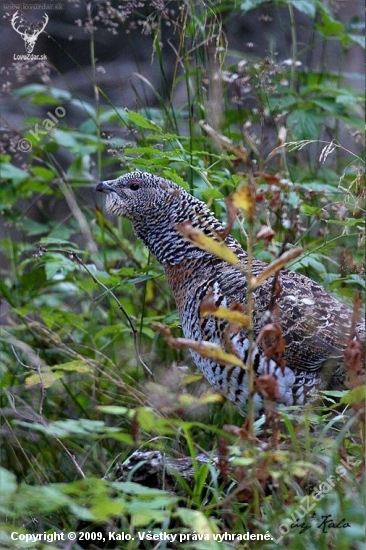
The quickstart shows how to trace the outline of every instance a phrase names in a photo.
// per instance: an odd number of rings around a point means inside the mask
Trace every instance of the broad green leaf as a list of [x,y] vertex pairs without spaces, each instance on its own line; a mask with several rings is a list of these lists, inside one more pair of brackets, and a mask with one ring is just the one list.
[[320,10],[320,15],[321,21],[316,23],[315,26],[316,30],[324,36],[336,36],[345,39],[349,42],[346,31],[345,32],[345,27],[341,21],[334,19],[330,12],[323,9],[324,10]]
[[102,521],[106,521],[112,517],[120,516],[125,513],[127,506],[126,501],[120,498],[112,498],[108,496],[104,496],[102,495],[94,500],[94,503],[90,507],[90,512],[95,520],[102,522]]
[[[26,171],[16,167],[10,163],[0,163],[0,175],[1,179],[6,180],[11,180],[17,184],[24,180],[28,179],[30,175]],[[3,186],[10,185],[6,183],[1,185]]]
[[17,89],[13,91],[14,96],[20,98],[31,97],[34,104],[46,104],[59,105],[61,101],[65,102],[71,100],[71,93],[65,90],[47,86],[39,84],[29,84]]
[[58,129],[54,129],[52,132],[52,139],[59,145],[69,149],[80,149],[81,145],[79,141],[74,137],[73,132],[69,131],[66,131]]
[[31,168],[31,173],[35,175],[37,177],[44,182],[46,182],[50,181],[56,177],[56,172],[48,168],[47,168],[40,166],[35,166]]
[[313,139],[319,136],[322,123],[322,119],[315,110],[305,109],[295,110],[290,113],[287,118],[287,125],[291,130],[292,134],[291,136],[293,140]]
[[19,515],[39,513],[41,514],[48,513],[58,510],[70,504],[70,499],[64,494],[60,490],[57,485],[34,486],[23,483],[19,486],[14,503],[14,508]]
[[95,181],[91,173],[91,159],[89,153],[93,153],[96,150],[94,146],[84,146],[80,143],[78,146],[81,154],[78,155],[72,162],[69,167],[67,171],[67,175],[70,180],[81,180],[85,184],[88,182],[95,182]]
[[138,502],[131,503],[128,508],[131,515],[131,520],[132,526],[136,528],[148,526],[152,521],[154,522],[163,523],[168,518],[169,514],[163,510],[159,510],[151,509],[150,503],[144,503],[140,501],[136,501]]
[[137,126],[145,129],[154,130],[152,131],[160,130],[159,126],[155,123],[154,122],[149,120],[139,113],[134,111],[127,111],[127,115],[130,122],[134,123]]
[[50,230],[48,224],[43,224],[29,218],[25,218],[23,221],[23,228],[29,236],[37,235],[41,233],[45,233]]
[[91,118],[95,118],[96,116],[96,110],[94,106],[88,102],[84,100],[76,99],[72,99],[70,102],[71,105],[80,109],[80,111],[85,113]]

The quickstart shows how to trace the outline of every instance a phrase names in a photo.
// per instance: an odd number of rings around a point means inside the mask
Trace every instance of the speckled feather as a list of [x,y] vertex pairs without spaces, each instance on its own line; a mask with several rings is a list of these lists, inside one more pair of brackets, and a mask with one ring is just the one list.
[[[164,267],[169,283],[174,295],[185,337],[198,341],[209,341],[224,346],[224,341],[227,336],[227,321],[212,316],[204,317],[200,314],[200,306],[204,298],[211,296],[217,306],[229,307],[233,304],[245,304],[247,280],[236,267],[195,246],[179,232],[176,225],[187,221],[214,239],[225,227],[217,220],[203,202],[199,201],[175,183],[147,173],[134,172],[97,185],[96,190],[107,193],[106,208],[109,213],[129,218],[137,235]],[[279,396],[277,401],[286,405],[303,404],[311,400],[316,391],[344,383],[343,355],[350,333],[352,311],[328,294],[320,285],[301,274],[283,269],[279,276],[281,291],[276,301],[279,310],[281,325],[286,345],[284,356],[287,366],[281,367],[273,360],[265,357],[263,351],[256,344],[251,353],[256,375],[271,374],[277,378]],[[195,363],[213,387],[243,410],[248,398],[248,372],[239,367],[224,366],[191,350]],[[269,277],[253,294],[254,304],[253,322],[255,339],[268,319],[267,311],[273,288],[273,277]],[[248,358],[248,335],[244,328],[237,333],[230,334],[230,346],[245,363]],[[247,263],[247,254],[236,240],[229,235],[224,242],[236,253],[245,269]],[[262,272],[266,264],[256,259],[252,265],[252,272],[255,276]],[[254,399],[258,410],[262,405],[262,396],[256,392]],[[359,324],[359,331],[364,333],[364,326]]]

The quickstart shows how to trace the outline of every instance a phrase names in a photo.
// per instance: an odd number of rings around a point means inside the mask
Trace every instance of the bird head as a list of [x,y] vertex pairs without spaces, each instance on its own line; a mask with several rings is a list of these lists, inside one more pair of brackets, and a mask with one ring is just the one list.
[[188,221],[191,225],[200,229],[207,235],[216,238],[218,233],[224,229],[223,224],[216,219],[204,203],[187,192],[177,184],[153,174],[142,172],[133,172],[121,176],[114,180],[103,181],[96,186],[95,190],[107,194],[106,211],[117,216],[124,216],[132,222],[135,232],[138,236],[161,263],[177,264],[185,259],[201,256],[207,254],[185,238],[179,230],[180,224]]
[[151,218],[151,216],[158,217],[158,208],[167,211],[173,212],[172,202],[179,202],[179,195],[185,192],[181,187],[174,183],[157,176],[148,173],[136,171],[121,176],[114,180],[103,181],[96,186],[95,190],[107,194],[106,207],[107,212],[119,216],[124,216],[130,219],[134,223]]

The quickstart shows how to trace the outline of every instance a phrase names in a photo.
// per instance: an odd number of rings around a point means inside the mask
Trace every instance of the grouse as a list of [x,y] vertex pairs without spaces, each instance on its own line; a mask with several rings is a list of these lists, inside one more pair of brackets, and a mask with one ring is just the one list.
[[[229,319],[202,314],[202,302],[209,298],[215,307],[234,308],[238,304],[245,306],[247,294],[247,278],[243,275],[248,265],[248,255],[231,235],[224,236],[224,242],[238,257],[241,269],[199,247],[182,233],[180,225],[189,222],[191,227],[199,229],[207,236],[217,240],[226,233],[224,224],[215,218],[204,202],[197,199],[177,184],[152,174],[137,171],[97,184],[96,190],[107,194],[106,209],[108,213],[128,218],[132,223],[135,232],[164,268],[170,286],[174,295],[185,338],[198,342],[209,342],[230,350],[247,365],[250,352],[256,381],[268,374],[276,380],[276,402],[286,405],[302,405],[313,400],[317,391],[345,384],[344,352],[351,337],[352,311],[329,294],[318,284],[300,273],[282,269],[278,276],[280,288],[276,301],[285,346],[282,360],[267,355],[258,336],[268,322],[268,306],[273,295],[273,275],[262,282],[253,292],[253,340],[251,345],[247,329],[243,326],[231,331]],[[200,354],[197,349],[189,349],[195,363],[212,386],[244,412],[249,395],[249,371],[241,366],[224,364],[216,358]],[[262,410],[264,395],[259,383],[254,385],[253,401],[257,411]],[[263,272],[266,264],[258,260],[252,260],[251,273],[256,276]],[[355,330],[361,335],[366,328],[359,322]]]

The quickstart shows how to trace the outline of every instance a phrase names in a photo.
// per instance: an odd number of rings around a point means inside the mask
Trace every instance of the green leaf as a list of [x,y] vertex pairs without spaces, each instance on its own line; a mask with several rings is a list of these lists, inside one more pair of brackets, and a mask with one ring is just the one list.
[[320,11],[321,21],[316,23],[315,26],[316,30],[324,36],[332,36],[347,40],[349,42],[345,27],[341,21],[334,19],[330,12],[323,9]]
[[18,168],[10,163],[2,163],[0,166],[0,177],[5,180],[11,180],[17,184],[29,178],[29,173],[24,170]]
[[110,486],[124,493],[135,496],[139,497],[140,496],[152,498],[151,497],[169,496],[167,497],[172,498],[175,502],[176,497],[172,496],[168,491],[147,487],[131,481],[121,482],[115,481],[117,482],[111,482]]
[[130,122],[134,123],[137,126],[142,128],[151,130],[156,131],[161,129],[157,124],[152,121],[149,120],[139,113],[134,111],[127,111],[127,115]]
[[[41,432],[50,436],[59,437],[66,437],[71,435],[75,436],[76,435],[88,437],[99,437],[102,435],[109,433],[119,433],[119,428],[107,427],[103,421],[84,419],[68,419],[64,420],[59,420],[46,425],[33,422],[30,429]],[[30,428],[29,423],[19,421],[18,424],[25,427]]]
[[331,397],[340,398],[344,397],[345,393],[345,391],[337,390],[322,390],[321,393],[327,396]]
[[77,264],[69,259],[60,253],[51,253],[47,252],[43,257],[44,262],[45,266],[45,271],[47,280],[52,280],[56,274],[60,273],[64,276],[71,272],[72,272],[79,268]]
[[87,116],[91,118],[95,118],[96,116],[96,111],[94,106],[88,102],[84,100],[76,99],[71,99],[70,104],[77,108],[82,112],[83,112],[88,115]]
[[90,512],[95,520],[102,522],[107,520],[114,516],[116,517],[120,516],[125,512],[127,507],[126,503],[123,499],[119,498],[112,498],[108,496],[101,496],[96,498],[94,504],[90,508]]
[[262,5],[263,4],[267,4],[269,0],[245,0],[240,3],[240,9],[245,13],[249,12],[249,11],[258,7]]
[[106,108],[106,110],[101,113],[100,118],[100,122],[102,123],[113,122],[117,121],[118,122],[124,122],[126,125],[128,122],[128,112],[125,108],[121,108],[116,107],[112,108]]
[[35,166],[31,168],[31,173],[35,176],[42,180],[44,182],[48,182],[55,178],[57,176],[56,172],[48,168],[43,167],[39,166]]
[[[178,508],[177,515],[187,527],[188,525],[191,530],[201,534],[202,535],[207,535],[211,539],[213,534],[216,530],[214,530],[209,519],[200,511],[183,508]],[[210,548],[212,548],[211,543],[210,541]]]
[[89,152],[91,153],[95,151],[95,147],[84,147],[79,144],[79,151],[83,153],[76,157],[70,165],[67,171],[67,175],[70,180],[81,180],[84,182],[94,182],[94,179],[91,173],[91,158],[89,154],[83,154]]
[[75,360],[55,365],[52,365],[51,369],[54,370],[59,371],[72,372],[76,372],[81,373],[90,372],[91,368],[90,367],[85,361],[81,360]]
[[[297,10],[303,13],[312,18],[314,18],[316,13],[316,7],[312,0],[278,0],[277,3],[285,6],[289,3],[293,5]],[[270,0],[245,0],[240,3],[240,8],[245,14],[251,10],[259,7],[264,4],[271,4]]]
[[344,220],[334,219],[329,219],[324,221],[328,224],[332,224],[342,226],[346,226],[350,227],[359,226],[360,231],[362,229],[360,225],[360,220],[356,218],[348,218]]
[[317,255],[313,254],[309,254],[304,256],[299,260],[291,264],[291,269],[295,271],[300,269],[307,268],[313,268],[315,272],[319,274],[321,273],[325,273],[325,267],[321,260]]
[[75,149],[80,150],[81,146],[80,142],[74,137],[73,132],[66,131],[58,129],[52,130],[52,139],[59,145],[69,149]]
[[289,0],[289,4],[290,3],[299,11],[303,13],[312,19],[314,19],[316,12],[316,5],[314,1],[310,0]]
[[28,236],[32,236],[47,232],[49,230],[49,226],[47,224],[43,224],[35,221],[28,218],[23,219],[23,227],[26,232]]
[[120,406],[115,405],[111,405],[109,406],[97,406],[98,410],[107,414],[117,415],[120,416],[124,416],[130,412],[128,408]]
[[293,140],[316,139],[319,135],[322,123],[322,119],[315,110],[303,109],[299,110],[295,110],[289,114],[286,121],[288,128],[290,128],[292,133],[291,135]]
[[365,278],[357,274],[351,274],[348,278],[344,280],[344,284],[349,285],[359,285],[362,289],[366,289],[366,283]]
[[70,499],[60,491],[56,484],[54,486],[50,485],[42,486],[32,486],[25,483],[22,483],[19,487],[14,504],[14,508],[19,515],[26,514],[37,514],[50,513],[70,504]]
[[71,93],[65,90],[47,86],[39,84],[29,84],[17,89],[13,91],[14,96],[20,98],[31,97],[34,104],[47,104],[58,105],[61,101],[65,102],[71,100]]
[[41,244],[47,246],[47,245],[63,247],[67,247],[67,252],[71,251],[76,253],[80,252],[80,250],[76,244],[68,240],[55,237],[44,237],[40,239]]
[[362,385],[356,387],[349,391],[344,395],[342,396],[341,401],[342,404],[349,404],[365,402],[366,398],[366,386],[362,384]]
[[357,44],[362,48],[365,49],[365,37],[361,35],[357,35],[350,33],[348,33],[348,36],[351,41]]
[[1,500],[4,505],[4,499],[10,498],[17,490],[17,480],[15,474],[9,471],[2,467],[0,467],[0,474]]

